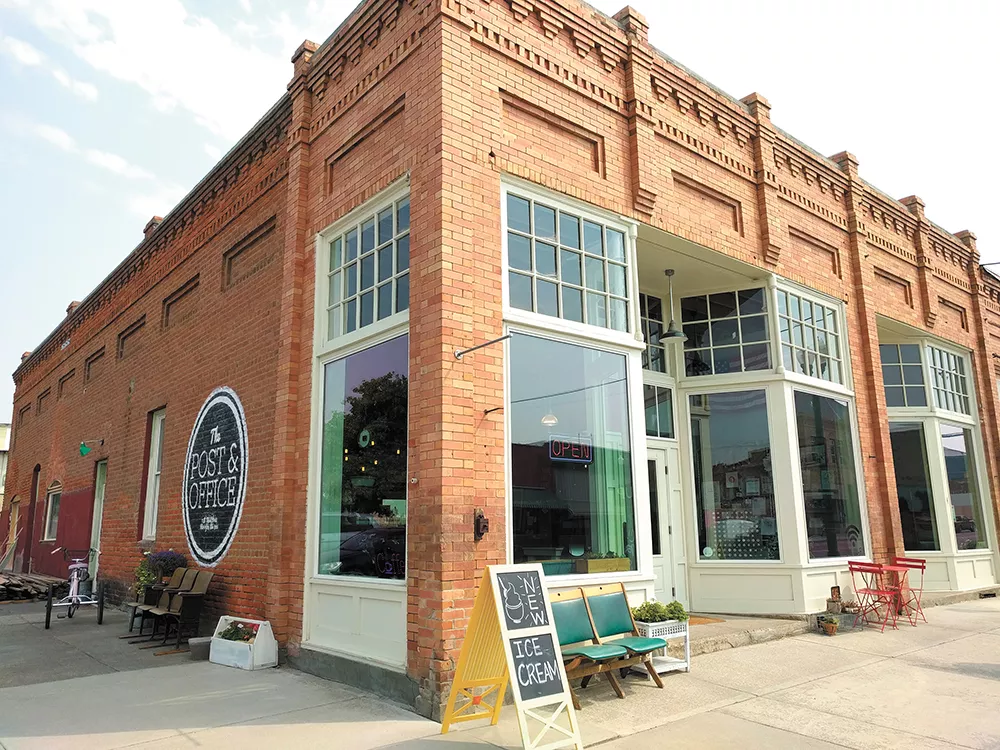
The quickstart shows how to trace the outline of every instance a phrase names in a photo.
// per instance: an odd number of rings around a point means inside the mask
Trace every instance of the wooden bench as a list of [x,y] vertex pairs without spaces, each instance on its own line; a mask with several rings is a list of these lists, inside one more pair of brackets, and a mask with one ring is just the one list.
[[168,607],[173,594],[182,591],[189,591],[194,582],[198,569],[178,568],[173,573],[166,584],[156,583],[146,586],[143,591],[137,593],[137,600],[131,604],[132,610],[129,627],[129,633],[133,630],[135,618],[142,616],[139,634],[142,634],[146,619],[146,613],[156,607]]
[[[612,686],[618,697],[624,699],[625,695],[615,673],[627,674],[628,668],[640,663],[645,664],[658,687],[663,688],[662,682],[652,665],[652,651],[666,647],[666,641],[659,638],[643,638],[638,635],[622,584],[581,588],[551,593],[550,598],[554,620],[568,680],[581,679],[581,688],[586,688],[593,676],[602,674]],[[577,694],[570,684],[570,691],[576,710],[581,708]]]

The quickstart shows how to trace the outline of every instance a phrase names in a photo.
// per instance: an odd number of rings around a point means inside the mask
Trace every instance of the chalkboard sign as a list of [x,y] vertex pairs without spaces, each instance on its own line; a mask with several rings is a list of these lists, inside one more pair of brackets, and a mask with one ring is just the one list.
[[525,570],[516,572],[498,573],[497,577],[503,609],[503,616],[507,630],[514,630],[548,625],[549,621],[545,604],[545,592],[538,572],[534,570]]
[[561,657],[556,651],[552,636],[548,632],[539,635],[515,638],[509,640],[514,667],[513,672],[514,678],[517,682],[522,700],[529,700],[542,697],[562,694],[565,690],[562,678]]
[[455,723],[489,718],[494,725],[498,722],[507,686],[512,690],[523,746],[532,750],[554,750],[567,747],[582,750],[583,746],[545,586],[545,576],[540,563],[488,567],[479,588],[442,720],[442,734]]
[[246,493],[247,477],[247,427],[242,405],[236,393],[226,386],[212,392],[199,411],[189,441],[184,467],[183,516],[185,532],[191,554],[198,565],[210,567],[217,565],[229,550],[238,529]]

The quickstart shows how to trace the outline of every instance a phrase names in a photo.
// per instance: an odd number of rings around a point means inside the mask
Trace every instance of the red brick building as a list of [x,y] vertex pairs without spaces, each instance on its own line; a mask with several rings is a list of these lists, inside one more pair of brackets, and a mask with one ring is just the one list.
[[[677,598],[696,611],[798,613],[821,610],[831,585],[850,586],[846,561],[908,553],[928,559],[927,589],[964,590],[997,584],[999,282],[979,267],[974,234],[949,234],[927,219],[920,198],[891,199],[864,182],[851,153],[823,157],[773,126],[764,97],[731,98],[651,48],[642,16],[628,7],[611,19],[574,0],[369,0],[322,45],[301,45],[287,94],[166,218],[149,222],[143,242],[18,367],[4,526],[21,530],[16,566],[59,573],[53,547],[100,545],[99,575],[127,586],[143,550],[173,548],[218,571],[211,611],[267,617],[296,665],[398,696],[428,715],[439,713],[484,565],[541,560],[554,587],[625,579],[633,598]],[[482,540],[473,533],[477,511],[491,522]],[[458,358],[461,349],[501,340]]]

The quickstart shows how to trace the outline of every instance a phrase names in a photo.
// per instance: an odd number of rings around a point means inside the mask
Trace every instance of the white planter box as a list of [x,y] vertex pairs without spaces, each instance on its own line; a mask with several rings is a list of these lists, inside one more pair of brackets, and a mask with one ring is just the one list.
[[[210,653],[210,662],[218,664],[248,670],[262,669],[277,666],[278,660],[277,645],[269,622],[223,616],[221,616],[211,640]],[[253,643],[224,640],[217,636],[233,622],[260,625]]]
[[[675,671],[690,672],[690,643],[688,622],[670,621],[651,623],[636,621],[637,630],[642,637],[662,638],[666,640],[684,638],[684,660],[668,656],[654,656],[652,660],[654,669],[659,674]],[[636,665],[631,668],[641,674],[648,674],[645,665]]]

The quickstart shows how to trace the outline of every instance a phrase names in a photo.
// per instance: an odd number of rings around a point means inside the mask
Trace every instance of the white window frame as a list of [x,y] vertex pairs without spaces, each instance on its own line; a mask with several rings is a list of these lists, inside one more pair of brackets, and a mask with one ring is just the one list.
[[143,524],[143,540],[154,540],[156,536],[160,482],[162,471],[163,447],[163,440],[165,433],[165,419],[166,409],[161,409],[154,412],[151,417],[150,446],[147,467],[147,480],[145,498]]
[[[504,335],[521,334],[584,347],[624,356],[626,361],[626,396],[628,409],[631,458],[633,515],[635,531],[636,569],[609,573],[571,574],[549,577],[547,586],[559,588],[617,582],[653,585],[652,558],[644,551],[649,548],[639,540],[651,538],[651,515],[648,501],[639,502],[639,498],[648,498],[647,442],[643,409],[642,388],[643,383],[640,351],[645,345],[629,337],[628,347],[616,346],[608,341],[609,335],[601,338],[589,330],[568,334],[554,329],[558,326],[540,327],[533,318],[541,317],[546,321],[566,322],[561,319],[532,313],[531,324],[504,324]],[[504,351],[504,442],[505,511],[507,519],[513,519],[512,432],[510,401],[511,395],[510,339],[503,341]],[[513,523],[505,524],[506,560],[513,560]],[[617,333],[613,330],[586,325],[586,329],[595,329],[597,333]],[[637,293],[630,309],[637,310]],[[675,436],[677,433],[677,416],[675,411]]]
[[[43,528],[41,541],[47,542],[52,541],[56,541],[58,530],[58,519],[59,515],[58,509],[53,517],[53,497],[59,497],[61,506],[61,497],[63,490],[62,484],[54,483],[48,489],[46,493],[45,520]],[[54,519],[56,526],[50,536],[50,527]]]
[[[635,222],[565,195],[541,188],[531,183],[505,175],[501,184],[500,205],[500,224],[502,255],[501,285],[503,317],[506,322],[530,327],[543,331],[554,332],[587,339],[591,341],[637,349],[645,348],[639,324],[638,300],[639,295],[636,241],[638,226]],[[520,309],[510,306],[509,264],[507,234],[507,199],[508,193],[538,201],[556,209],[565,211],[623,233],[625,238],[627,298],[626,309],[628,331],[617,330]]]
[[[409,321],[409,301],[406,310],[396,312],[381,320],[377,320],[377,304],[374,311],[374,321],[370,324],[330,339],[328,307],[331,243],[336,237],[350,230],[352,226],[360,224],[369,216],[377,216],[378,212],[391,205],[395,208],[399,201],[410,196],[409,176],[407,175],[358,206],[317,234],[315,239],[316,279],[314,301],[314,356],[318,357],[351,347],[359,342],[368,340]],[[413,202],[411,197],[410,208],[410,260],[406,274],[410,274],[410,292],[412,297],[412,252],[413,248],[412,219]],[[394,273],[392,279],[396,279],[405,273]],[[379,285],[377,280],[372,289]],[[376,256],[376,280],[377,276],[377,260]]]
[[[774,349],[778,363],[783,368],[786,375],[797,376],[809,382],[817,382],[837,388],[850,388],[849,352],[847,346],[846,323],[842,301],[824,297],[802,287],[782,282],[777,284],[773,295],[774,301],[774,314],[777,331]],[[784,348],[786,344],[780,336],[781,315],[777,297],[781,293],[797,296],[801,302],[808,302],[814,306],[819,305],[832,311],[837,328],[836,335],[838,350],[838,357],[819,354],[818,347],[810,348],[805,346],[804,339],[802,346],[795,345],[789,328],[790,340],[787,345],[791,348],[794,356],[796,350],[812,353],[818,358],[825,356],[839,364],[841,383],[789,369],[784,365]],[[785,316],[793,326],[796,322],[807,325],[801,318],[792,318],[790,311]]]
[[[800,542],[803,556],[808,566],[844,565],[847,561],[872,560],[872,545],[860,435],[855,401],[853,397],[836,393],[820,385],[830,382],[808,377],[809,383],[789,382],[785,387],[785,402],[792,438],[789,446],[796,501],[802,514],[803,522],[800,529]],[[855,478],[858,494],[859,512],[864,549],[862,555],[850,556],[810,558],[809,549],[809,533],[805,510],[805,490],[802,479],[800,445],[794,398],[796,390],[807,393],[847,403],[854,461]]]
[[[974,402],[971,395],[969,383],[972,377],[971,361],[967,354],[953,349],[930,342],[926,342],[923,353],[926,357],[925,366],[925,377],[929,394],[929,401],[938,411],[951,414],[958,414],[968,418],[972,416],[973,412]],[[940,389],[956,399],[964,398],[969,408],[968,412],[955,410],[938,404],[937,393]],[[944,373],[954,379],[960,377],[965,385],[966,392],[962,393],[954,389],[939,388],[936,384],[935,377],[936,372]],[[936,366],[933,361],[935,350],[941,354],[954,358],[963,371],[960,375],[954,371]]]

